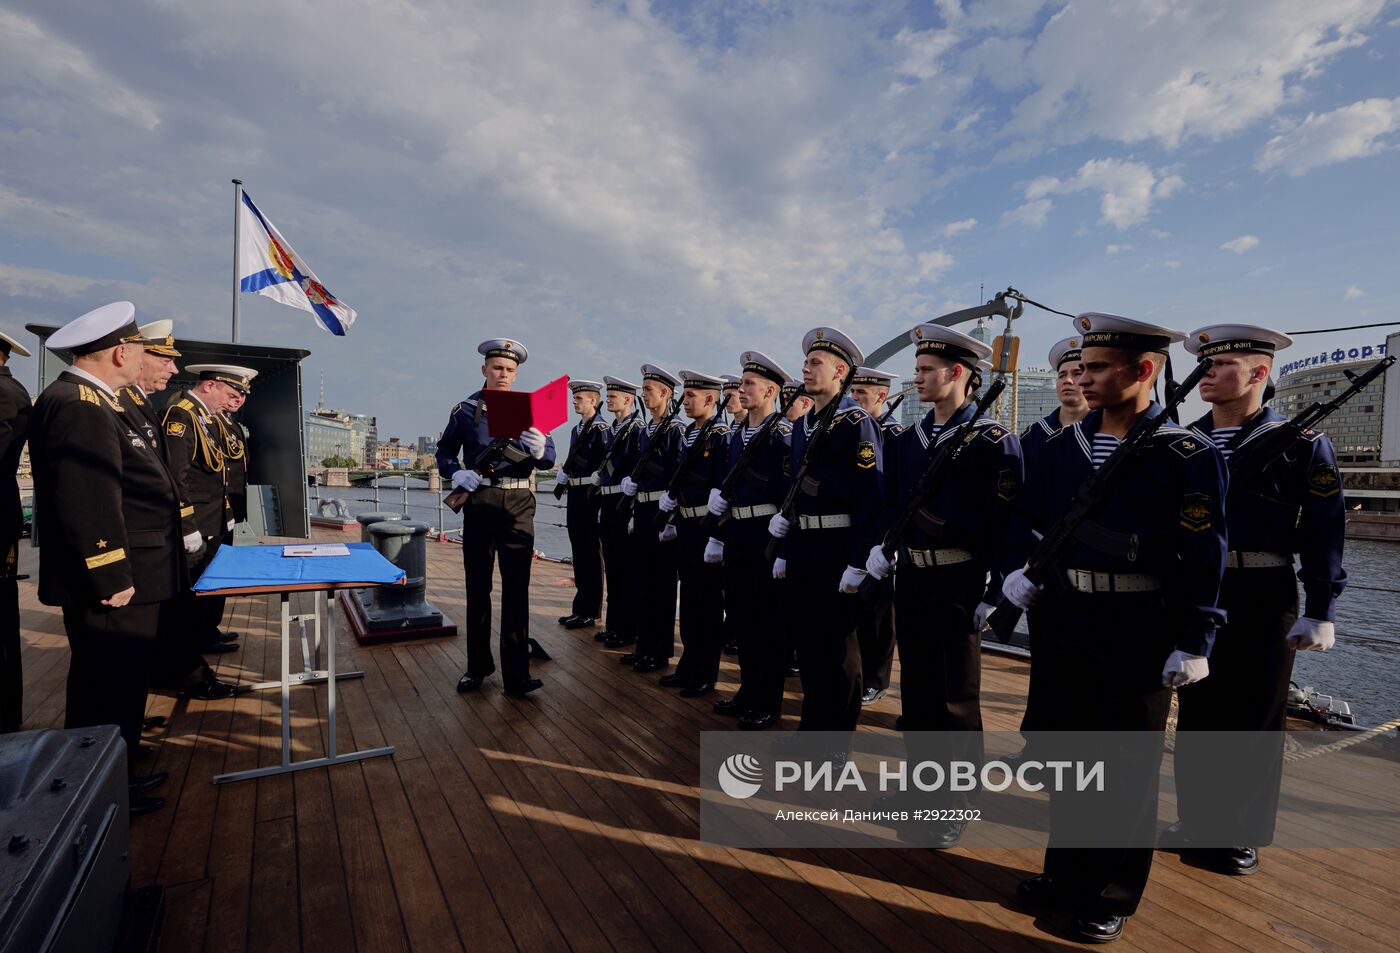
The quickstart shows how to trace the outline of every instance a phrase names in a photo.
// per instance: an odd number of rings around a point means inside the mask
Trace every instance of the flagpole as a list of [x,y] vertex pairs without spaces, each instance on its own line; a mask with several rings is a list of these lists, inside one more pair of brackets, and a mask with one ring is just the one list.
[[232,296],[232,343],[239,343],[239,309],[240,287],[239,262],[239,225],[241,217],[242,193],[242,180],[235,178],[231,180],[234,187],[234,197],[235,201],[233,271]]

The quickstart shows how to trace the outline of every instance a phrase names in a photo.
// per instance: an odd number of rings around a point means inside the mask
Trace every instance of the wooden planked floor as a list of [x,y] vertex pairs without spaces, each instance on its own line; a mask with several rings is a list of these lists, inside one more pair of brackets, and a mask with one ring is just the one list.
[[[709,704],[735,687],[737,668],[726,656],[719,695],[689,701],[622,667],[585,632],[558,628],[574,592],[568,566],[537,561],[532,584],[532,633],[555,657],[534,667],[547,685],[524,700],[503,695],[498,676],[474,697],[454,693],[466,656],[462,638],[363,649],[340,629],[340,668],[364,670],[364,679],[341,682],[338,725],[340,749],[395,744],[395,756],[221,786],[209,782],[218,773],[277,762],[280,731],[276,690],[207,703],[152,695],[148,713],[167,715],[170,725],[147,739],[157,750],[150,769],[170,772],[165,810],[132,821],[134,881],[168,888],[164,951],[447,951],[508,950],[821,951],[1029,951],[1078,947],[1060,935],[1061,923],[1024,914],[1012,901],[1017,880],[1039,871],[1039,850],[746,851],[704,847],[698,839],[699,732],[733,728]],[[1159,853],[1145,901],[1117,950],[1393,951],[1400,920],[1391,892],[1400,878],[1400,850],[1269,850],[1259,875],[1221,878]],[[38,605],[32,580],[21,583],[27,728],[62,725],[67,652],[58,611]],[[275,600],[253,597],[230,600],[224,627],[244,634],[240,651],[218,658],[221,677],[249,682],[275,678],[280,667]],[[1015,730],[1024,704],[1027,664],[988,653],[983,666],[984,717],[989,729]],[[463,607],[460,549],[450,544],[429,543],[430,599],[460,624]],[[298,759],[324,752],[324,687],[293,691],[293,735]],[[897,691],[863,713],[863,730],[893,730]],[[790,680],[785,727],[795,727],[798,683]],[[22,571],[36,571],[37,553],[24,546]]]

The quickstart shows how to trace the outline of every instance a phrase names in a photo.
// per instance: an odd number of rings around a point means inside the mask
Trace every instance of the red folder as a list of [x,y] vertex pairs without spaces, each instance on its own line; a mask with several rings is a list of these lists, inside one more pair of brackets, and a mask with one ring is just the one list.
[[489,433],[492,438],[515,438],[532,426],[547,434],[567,421],[569,409],[568,376],[563,376],[532,392],[485,390],[483,394],[486,404]]

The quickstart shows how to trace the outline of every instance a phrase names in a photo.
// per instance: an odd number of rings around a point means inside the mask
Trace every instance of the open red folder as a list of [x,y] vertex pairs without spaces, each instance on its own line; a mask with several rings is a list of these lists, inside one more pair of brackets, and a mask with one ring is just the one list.
[[567,421],[569,409],[568,376],[562,376],[532,392],[489,390],[482,391],[486,405],[489,433],[492,438],[515,438],[532,426],[547,434]]

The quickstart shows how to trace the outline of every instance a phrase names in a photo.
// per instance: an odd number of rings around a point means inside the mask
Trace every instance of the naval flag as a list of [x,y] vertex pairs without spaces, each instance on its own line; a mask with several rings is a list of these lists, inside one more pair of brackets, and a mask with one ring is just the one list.
[[267,296],[281,303],[312,313],[322,328],[336,335],[345,335],[357,313],[338,299],[321,283],[302,258],[295,252],[269,220],[259,210],[244,190],[239,210],[238,272],[240,291]]

